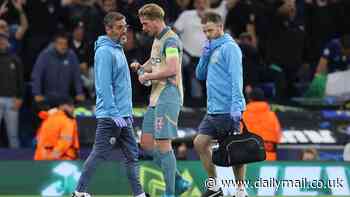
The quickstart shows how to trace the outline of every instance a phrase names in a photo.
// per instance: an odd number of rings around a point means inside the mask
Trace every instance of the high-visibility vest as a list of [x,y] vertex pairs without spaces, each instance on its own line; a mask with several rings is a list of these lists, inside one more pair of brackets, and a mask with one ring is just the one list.
[[276,149],[276,145],[280,142],[281,134],[281,129],[279,121],[275,113],[270,110],[270,105],[266,102],[259,101],[255,101],[247,104],[246,110],[243,114],[243,118],[249,131],[258,135],[262,137],[265,143],[265,148],[267,157],[266,160],[276,160],[277,158]]
[[79,139],[76,120],[69,117],[62,111],[59,110],[47,115],[42,123],[37,133],[37,145],[35,154],[34,159],[37,160],[74,160],[78,158],[78,154],[80,147],[79,143]]

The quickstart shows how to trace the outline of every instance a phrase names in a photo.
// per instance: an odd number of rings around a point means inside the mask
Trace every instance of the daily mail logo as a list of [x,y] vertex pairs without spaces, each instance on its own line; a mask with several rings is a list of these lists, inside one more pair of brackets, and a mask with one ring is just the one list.
[[333,144],[337,142],[336,138],[333,136],[333,132],[329,130],[325,129],[323,130],[285,130],[282,132],[282,136],[281,143],[290,144],[308,143],[317,144]]

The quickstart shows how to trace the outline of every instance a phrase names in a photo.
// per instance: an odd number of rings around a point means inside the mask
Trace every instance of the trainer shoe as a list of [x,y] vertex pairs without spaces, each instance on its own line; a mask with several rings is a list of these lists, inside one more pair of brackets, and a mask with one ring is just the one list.
[[185,179],[181,177],[182,178],[177,178],[175,181],[175,193],[176,195],[180,195],[186,191],[191,187],[191,183]]
[[232,197],[248,197],[248,196],[247,192],[243,189],[237,189],[234,196]]
[[209,189],[205,190],[207,191],[205,192],[200,196],[203,197],[223,197],[223,193],[221,187],[218,191],[214,191]]
[[72,197],[91,197],[91,195],[87,193],[81,192],[79,192],[75,191],[74,193],[73,191]]

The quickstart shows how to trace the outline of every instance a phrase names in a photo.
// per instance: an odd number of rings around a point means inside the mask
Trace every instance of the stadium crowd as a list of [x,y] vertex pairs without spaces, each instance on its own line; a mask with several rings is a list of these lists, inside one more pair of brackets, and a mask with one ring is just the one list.
[[[94,42],[98,36],[104,34],[103,19],[107,12],[118,11],[126,16],[129,27],[127,33],[128,40],[124,47],[125,53],[129,64],[135,61],[142,62],[146,60],[152,45],[152,39],[143,34],[137,15],[138,8],[147,3],[156,3],[165,9],[167,23],[179,34],[184,46],[183,69],[185,96],[185,107],[205,107],[205,84],[195,79],[195,70],[206,39],[201,27],[201,17],[205,11],[211,9],[219,13],[225,21],[225,30],[231,34],[239,44],[243,53],[244,87],[245,94],[249,95],[256,87],[263,89],[266,96],[278,102],[283,102],[297,96],[304,96],[309,84],[328,72],[347,69],[350,64],[350,11],[350,2],[346,0],[166,0],[3,0],[0,5],[0,118],[4,120],[2,126],[7,132],[9,146],[13,148],[21,147],[18,137],[19,113],[36,114],[41,110],[47,110],[58,95],[73,98],[78,105],[93,105],[95,98],[94,90],[93,59]],[[146,104],[149,88],[137,83],[137,73],[132,73],[133,96],[134,104]],[[0,132],[0,144],[4,145],[4,132]],[[37,122],[37,129],[40,121],[37,117],[29,122]],[[315,96],[322,96],[322,92]],[[180,148],[186,149],[185,145]]]

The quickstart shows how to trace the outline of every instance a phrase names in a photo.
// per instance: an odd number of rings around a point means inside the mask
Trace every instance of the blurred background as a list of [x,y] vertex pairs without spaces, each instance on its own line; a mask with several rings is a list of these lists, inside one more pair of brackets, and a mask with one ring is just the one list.
[[[309,184],[303,188],[279,187],[253,187],[247,190],[251,196],[313,196],[317,195],[334,196],[350,196],[350,69],[350,0],[344,0],[0,0],[0,195],[24,195],[63,196],[73,191],[82,163],[91,151],[96,127],[94,112],[95,99],[93,70],[94,42],[98,36],[104,34],[103,18],[108,11],[118,11],[125,15],[130,26],[127,32],[128,40],[124,47],[128,62],[138,61],[142,63],[148,58],[153,39],[143,34],[137,15],[138,8],[147,3],[158,3],[166,12],[166,22],[179,34],[184,46],[184,55],[182,65],[185,101],[180,115],[178,137],[173,143],[181,173],[193,182],[193,188],[182,196],[199,196],[204,187],[205,174],[198,157],[193,148],[192,141],[197,132],[197,128],[206,111],[206,84],[195,79],[194,72],[205,41],[205,36],[201,29],[200,19],[204,11],[211,9],[219,13],[225,20],[225,31],[233,36],[243,51],[244,91],[248,105],[243,117],[249,129],[264,138],[269,161],[248,165],[247,179],[256,180],[274,178],[280,180],[300,180],[304,178],[326,182],[330,180],[343,180],[343,186],[339,188],[332,187],[312,188]],[[41,142],[37,136],[44,135],[41,140],[58,143],[50,132],[66,123],[54,118],[59,110],[69,111],[76,122],[76,130],[71,134],[76,144],[66,145],[59,150],[75,152],[63,158],[35,158],[54,161],[33,161],[36,150]],[[126,195],[130,192],[124,173],[119,163],[123,158],[117,145],[111,157],[112,162],[100,167],[92,186],[92,193],[110,195]],[[139,84],[136,73],[132,73],[135,131],[139,140],[142,118],[147,106],[150,89]],[[157,196],[164,188],[160,171],[148,163],[141,150],[141,175],[146,191],[154,191],[151,196]],[[219,175],[233,177],[225,168],[218,168]],[[233,194],[234,188],[228,188],[224,194]],[[158,184],[147,184],[153,180]]]

